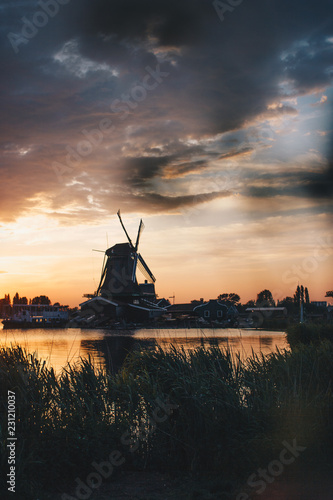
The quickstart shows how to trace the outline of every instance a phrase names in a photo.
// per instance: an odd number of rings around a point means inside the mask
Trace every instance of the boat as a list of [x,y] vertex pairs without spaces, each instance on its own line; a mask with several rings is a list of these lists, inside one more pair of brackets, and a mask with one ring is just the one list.
[[69,318],[68,306],[48,305],[39,305],[13,304],[11,316],[6,318],[2,321],[4,329],[13,329],[48,328],[60,328],[67,325]]

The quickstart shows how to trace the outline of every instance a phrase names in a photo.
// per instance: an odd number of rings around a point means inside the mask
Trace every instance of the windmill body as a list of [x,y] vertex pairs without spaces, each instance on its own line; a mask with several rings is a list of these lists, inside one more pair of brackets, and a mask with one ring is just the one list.
[[117,299],[129,301],[133,300],[140,295],[140,288],[137,281],[136,274],[136,257],[132,249],[128,243],[121,243],[115,245],[107,250],[105,254],[107,258],[101,279],[100,287],[97,291],[97,294],[105,298]]

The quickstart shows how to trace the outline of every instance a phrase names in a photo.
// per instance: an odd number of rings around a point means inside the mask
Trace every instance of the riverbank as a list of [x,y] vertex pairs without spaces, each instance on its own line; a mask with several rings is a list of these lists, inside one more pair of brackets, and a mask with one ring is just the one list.
[[[1,471],[8,470],[7,423],[8,391],[15,392],[16,446],[16,476],[17,498],[27,500],[82,498],[102,498],[129,474],[143,472],[143,477],[163,477],[171,489],[182,489],[177,481],[189,481],[192,498],[254,498],[264,484],[267,491],[281,482],[292,482],[329,469],[333,463],[333,428],[332,409],[333,347],[329,342],[315,346],[302,346],[291,351],[278,351],[266,356],[254,355],[245,362],[231,355],[230,351],[214,347],[187,352],[180,349],[136,352],[130,355],[118,375],[111,375],[96,369],[88,359],[69,367],[58,376],[42,362],[18,348],[0,349]],[[4,492],[7,486],[4,481],[0,486]],[[264,469],[267,480],[259,476]],[[141,498],[153,498],[154,492]]]

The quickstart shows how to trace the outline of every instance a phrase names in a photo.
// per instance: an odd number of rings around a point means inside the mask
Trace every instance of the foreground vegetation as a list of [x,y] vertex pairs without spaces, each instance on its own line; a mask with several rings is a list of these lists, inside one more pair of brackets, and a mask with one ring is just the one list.
[[324,341],[333,342],[333,323],[297,323],[287,327],[287,339],[289,344],[293,349],[299,345],[317,345]]
[[[254,355],[246,363],[217,347],[206,349],[201,348],[189,353],[177,349],[139,352],[130,355],[121,371],[116,375],[105,374],[94,367],[89,359],[68,367],[58,376],[42,362],[19,347],[0,350],[0,419],[1,471],[7,471],[7,393],[14,390],[16,396],[16,434],[18,439],[16,451],[17,499],[49,499],[48,492],[59,492],[51,498],[62,498],[62,494],[75,495],[76,477],[84,481],[96,468],[93,464],[109,461],[111,453],[115,451],[113,472],[102,483],[115,480],[125,470],[149,470],[207,478],[213,482],[217,498],[236,498],[237,491],[248,491],[247,478],[260,467],[264,467],[279,456],[285,441],[292,443],[294,439],[307,450],[284,472],[285,476],[310,469],[323,470],[333,464],[333,398],[332,391],[333,369],[333,345],[327,341],[316,346],[300,346],[291,351],[277,351],[265,357]],[[1,491],[7,490],[3,473]]]

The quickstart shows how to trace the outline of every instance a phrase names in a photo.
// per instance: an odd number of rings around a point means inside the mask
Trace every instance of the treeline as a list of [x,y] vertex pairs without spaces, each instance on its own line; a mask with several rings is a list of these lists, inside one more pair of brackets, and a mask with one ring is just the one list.
[[[234,305],[240,312],[250,307],[285,307],[288,311],[288,313],[295,313],[299,310],[301,305],[305,306],[307,311],[312,312],[318,310],[318,306],[314,304],[311,304],[310,299],[309,291],[307,287],[303,285],[298,285],[293,295],[294,296],[287,296],[279,300],[275,301],[272,292],[268,289],[264,289],[258,293],[256,299],[252,299],[245,303],[241,303],[240,296],[236,293],[223,293],[218,296],[217,299],[229,307]],[[326,291],[326,297],[333,297],[333,291]],[[200,301],[191,301],[194,302],[199,302],[204,300],[200,298]]]
[[[234,306],[238,308],[259,307],[274,307],[276,306],[289,308],[291,304],[299,307],[301,303],[306,304],[310,304],[310,298],[308,288],[302,285],[297,287],[293,296],[293,297],[288,296],[276,302],[273,297],[272,292],[268,289],[263,290],[258,293],[256,299],[252,299],[245,303],[241,303],[241,299],[239,294],[233,292],[231,293],[222,293],[216,298],[229,307]],[[193,300],[190,302],[197,304],[204,303],[204,298],[199,300]]]
[[13,298],[12,304],[11,303],[10,295],[8,294],[2,299],[0,299],[0,303],[3,304],[10,305],[19,304],[27,305],[29,304],[36,305],[40,304],[41,305],[49,305],[51,304],[51,300],[47,296],[43,295],[37,296],[32,299],[28,299],[26,296],[22,297],[17,293],[16,293]]
[[[12,302],[9,294],[5,294],[4,298],[0,299],[0,317],[11,313],[12,307],[14,305],[20,304],[23,305],[51,305],[51,301],[48,296],[44,295],[37,296],[31,299],[24,296],[20,298],[19,292],[14,295]],[[59,301],[54,304],[56,306],[60,306]],[[67,305],[63,307],[68,307]]]

